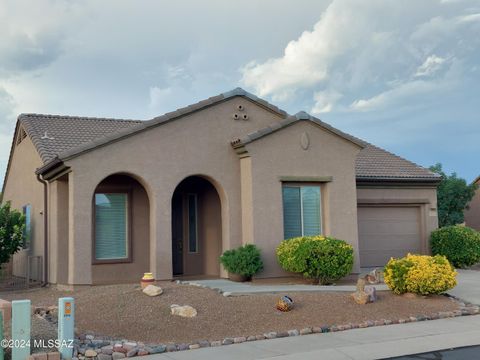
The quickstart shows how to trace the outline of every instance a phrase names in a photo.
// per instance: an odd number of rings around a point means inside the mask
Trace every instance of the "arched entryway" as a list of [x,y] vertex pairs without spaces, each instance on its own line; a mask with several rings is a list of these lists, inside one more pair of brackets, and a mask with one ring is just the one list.
[[222,234],[221,203],[219,195],[213,184],[205,178],[200,176],[190,176],[182,181],[175,189],[172,199],[172,268],[174,276],[194,276],[198,275],[209,276],[219,276],[220,272],[219,256],[222,250]]
[[144,273],[149,271],[150,226],[150,206],[147,192],[141,183],[132,176],[125,174],[115,174],[107,177],[97,185],[93,198],[92,210],[93,214],[92,251],[92,280],[93,284],[116,283],[138,281]]

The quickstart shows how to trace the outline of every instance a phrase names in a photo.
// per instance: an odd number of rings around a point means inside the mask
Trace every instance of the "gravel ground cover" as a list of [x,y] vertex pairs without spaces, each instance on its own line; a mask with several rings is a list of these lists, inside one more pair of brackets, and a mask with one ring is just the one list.
[[[0,298],[9,300],[22,299],[30,299],[35,306],[47,306],[56,305],[59,297],[66,296],[74,296],[76,303],[76,324],[78,333],[91,333],[104,335],[120,339],[126,339],[151,343],[187,343],[200,340],[218,340],[227,337],[238,337],[265,333],[273,331],[280,332],[308,327],[358,323],[370,320],[396,320],[421,315],[428,316],[435,313],[458,310],[459,304],[444,296],[418,297],[397,296],[388,291],[378,292],[378,299],[376,303],[364,305],[356,305],[348,293],[333,292],[323,293],[289,293],[296,305],[291,312],[283,313],[275,309],[275,304],[280,295],[276,294],[264,294],[233,297],[225,297],[213,290],[178,284],[171,282],[158,282],[165,292],[158,297],[149,297],[143,294],[137,284],[84,287],[72,292],[59,291],[53,288],[44,288],[20,292],[0,294]],[[181,318],[170,314],[170,304],[190,305],[197,309],[198,315],[194,318]]]

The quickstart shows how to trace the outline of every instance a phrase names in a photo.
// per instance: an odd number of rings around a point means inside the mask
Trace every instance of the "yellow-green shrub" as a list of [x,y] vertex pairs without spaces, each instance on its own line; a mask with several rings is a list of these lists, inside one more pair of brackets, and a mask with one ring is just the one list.
[[304,277],[316,280],[323,284],[327,284],[337,280],[347,275],[351,272],[353,265],[353,247],[344,241],[330,237],[320,236],[305,236],[284,240],[277,248],[276,252],[278,260],[283,269],[290,272],[301,273]]
[[437,255],[433,256],[408,254],[406,257],[398,259],[391,258],[385,267],[384,274],[384,278],[385,282],[394,293],[399,294],[409,292],[423,295],[436,294],[442,293],[456,286],[456,277],[457,273],[445,256]]

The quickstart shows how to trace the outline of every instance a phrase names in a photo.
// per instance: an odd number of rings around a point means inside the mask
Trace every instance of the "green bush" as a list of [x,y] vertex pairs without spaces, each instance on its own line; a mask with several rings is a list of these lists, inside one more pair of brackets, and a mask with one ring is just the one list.
[[460,268],[467,267],[475,264],[480,261],[480,233],[471,228],[458,225],[440,228],[431,233],[431,246],[432,254],[436,255],[437,254],[446,256],[453,266]]
[[445,256],[437,255],[433,256],[408,254],[406,257],[398,259],[391,258],[385,267],[384,272],[384,279],[386,284],[394,293],[399,294],[409,292],[423,295],[436,294],[442,293],[452,288],[456,285],[456,272]]
[[254,244],[246,244],[246,245],[233,249],[225,251],[220,258],[220,262],[229,273],[241,275],[249,278],[263,269],[263,263],[261,257],[260,251]]
[[18,211],[11,208],[10,201],[0,205],[0,265],[8,262],[13,254],[20,250],[23,243],[23,237],[25,230],[25,216]]
[[305,277],[317,281],[321,284],[329,284],[349,274],[352,270],[354,258],[352,246],[344,241],[330,237],[318,236],[307,236],[288,239],[281,242],[276,251],[277,258],[282,268],[289,272],[300,273]]

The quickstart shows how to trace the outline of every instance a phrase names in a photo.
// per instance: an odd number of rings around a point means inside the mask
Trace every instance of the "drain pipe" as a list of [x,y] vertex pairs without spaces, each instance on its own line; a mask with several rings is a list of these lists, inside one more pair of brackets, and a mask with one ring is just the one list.
[[48,284],[48,196],[47,181],[42,178],[40,174],[37,174],[37,180],[43,184],[44,192],[44,209],[43,213],[44,221],[44,257],[43,268],[44,278],[41,286],[44,287]]

